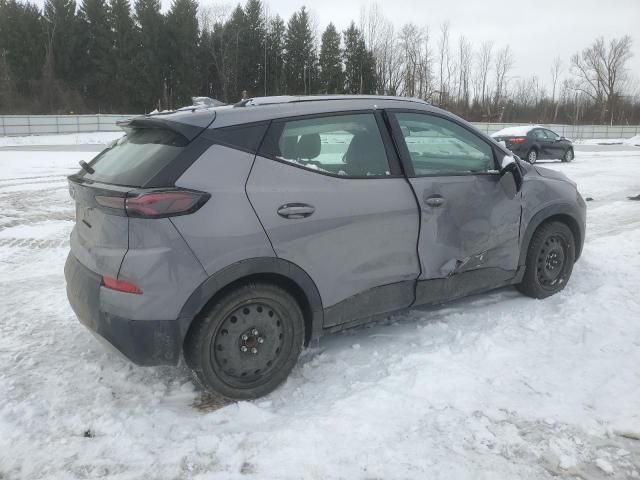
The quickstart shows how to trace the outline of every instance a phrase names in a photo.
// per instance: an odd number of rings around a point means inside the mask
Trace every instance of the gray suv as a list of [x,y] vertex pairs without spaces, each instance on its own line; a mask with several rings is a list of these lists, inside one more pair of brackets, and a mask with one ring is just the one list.
[[65,268],[68,298],[80,321],[138,365],[178,364],[181,354],[205,388],[231,399],[255,398],[271,391],[289,375],[303,347],[324,334],[355,326],[414,306],[438,304],[511,284],[533,298],[544,298],[563,289],[583,248],[586,206],[574,183],[560,173],[518,161],[509,151],[460,118],[418,100],[374,96],[258,97],[235,105],[193,109],[133,118],[123,126],[127,134],[69,178],[70,193],[76,204],[76,224],[71,234],[71,249]]

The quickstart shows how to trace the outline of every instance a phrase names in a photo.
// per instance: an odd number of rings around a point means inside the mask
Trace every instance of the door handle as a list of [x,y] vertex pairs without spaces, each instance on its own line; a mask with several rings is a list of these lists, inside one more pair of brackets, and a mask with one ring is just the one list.
[[291,219],[296,219],[305,218],[311,215],[315,212],[315,208],[311,205],[300,203],[291,203],[280,206],[277,211],[278,215],[284,218]]
[[438,207],[442,206],[445,202],[444,198],[440,196],[434,196],[430,197],[424,199],[425,203],[429,206],[434,207]]

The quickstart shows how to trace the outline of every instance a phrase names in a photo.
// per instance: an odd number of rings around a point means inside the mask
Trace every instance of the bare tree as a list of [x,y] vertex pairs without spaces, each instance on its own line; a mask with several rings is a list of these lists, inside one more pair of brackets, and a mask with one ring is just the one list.
[[488,78],[491,68],[493,44],[492,42],[483,42],[477,54],[476,61],[476,71],[474,77],[474,103],[479,104],[482,110],[486,110],[488,115],[490,109],[488,98],[490,97],[488,89]]
[[628,34],[619,39],[612,39],[607,46],[603,37],[598,38],[593,44],[579,53],[574,54],[571,59],[572,72],[578,79],[573,88],[583,93],[602,106],[602,121],[608,113],[609,122],[613,124],[616,105],[622,92],[623,86],[628,79],[626,65],[632,54],[631,50],[632,40]]
[[556,96],[559,79],[562,72],[562,62],[560,57],[556,57],[553,62],[550,72],[551,72],[552,84],[552,94],[551,99],[552,107],[554,111],[551,121],[552,123],[555,122],[558,114],[559,106],[559,102],[556,101]]
[[495,62],[495,82],[494,105],[496,110],[500,108],[500,118],[503,112],[501,103],[506,95],[507,85],[507,75],[513,66],[513,56],[509,46],[508,45],[500,50],[497,55]]
[[465,36],[460,36],[458,44],[458,84],[457,101],[461,103],[463,112],[469,107],[469,95],[470,79],[472,63],[472,49],[471,44]]
[[449,32],[450,26],[448,21],[441,24],[440,31],[440,36],[438,42],[439,75],[439,104],[443,105],[447,102],[447,98],[450,93],[450,88],[452,69],[449,44]]

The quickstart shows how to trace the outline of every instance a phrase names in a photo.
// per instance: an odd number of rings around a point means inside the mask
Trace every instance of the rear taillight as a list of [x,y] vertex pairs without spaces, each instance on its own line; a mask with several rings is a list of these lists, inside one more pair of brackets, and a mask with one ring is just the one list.
[[137,286],[130,282],[122,281],[106,276],[102,276],[102,285],[107,288],[121,292],[135,294],[143,294],[142,290]]
[[526,139],[526,137],[513,137],[515,138],[512,138],[508,141],[512,144],[523,144]]
[[132,197],[128,197],[125,202],[125,208],[128,216],[132,217],[153,218],[167,217],[188,214],[197,210],[209,199],[209,194],[199,192],[184,190],[175,190],[171,191],[155,191],[147,193],[142,193]]
[[175,189],[173,190],[161,190],[137,191],[127,197],[118,196],[96,195],[95,199],[97,204],[112,213],[139,218],[160,218],[183,215],[196,212],[211,196],[207,193],[189,190]]

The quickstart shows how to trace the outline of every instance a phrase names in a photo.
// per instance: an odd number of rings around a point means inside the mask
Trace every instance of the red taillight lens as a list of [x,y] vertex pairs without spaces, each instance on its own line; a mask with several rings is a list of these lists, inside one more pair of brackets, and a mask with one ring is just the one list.
[[205,193],[183,190],[178,190],[174,191],[158,191],[139,194],[138,196],[126,198],[125,207],[128,216],[132,217],[155,218],[182,215],[194,212],[202,206],[208,199],[209,195]]
[[107,288],[118,291],[126,293],[139,294],[143,293],[138,286],[132,283],[118,280],[107,276],[102,276],[102,284]]
[[513,137],[515,138],[512,138],[508,141],[512,144],[522,144],[527,139],[524,137]]

